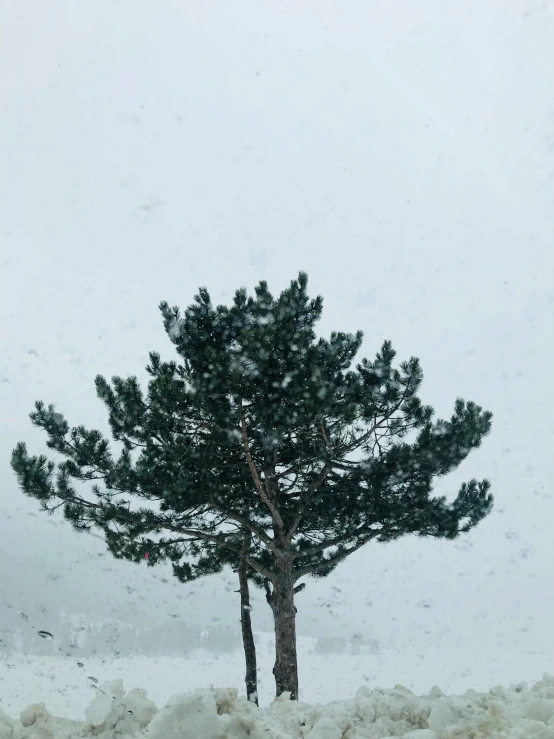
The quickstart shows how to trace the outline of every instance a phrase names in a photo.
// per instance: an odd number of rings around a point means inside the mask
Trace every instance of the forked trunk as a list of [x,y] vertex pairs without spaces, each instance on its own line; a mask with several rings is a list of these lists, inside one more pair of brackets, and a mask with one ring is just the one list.
[[299,691],[298,682],[298,671],[296,641],[296,609],[294,605],[294,586],[291,578],[286,577],[281,579],[274,586],[268,601],[273,613],[275,629],[275,645],[276,657],[273,672],[275,677],[277,697],[284,692],[290,692],[292,700],[298,700]]
[[247,565],[245,561],[241,560],[238,569],[240,589],[241,609],[241,624],[243,644],[246,667],[246,673],[245,677],[247,700],[258,705],[256,649],[252,629],[248,579],[247,574]]

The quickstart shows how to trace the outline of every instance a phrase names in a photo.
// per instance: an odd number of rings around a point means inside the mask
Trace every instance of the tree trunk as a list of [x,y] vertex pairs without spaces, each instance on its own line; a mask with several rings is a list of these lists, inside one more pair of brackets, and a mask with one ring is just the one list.
[[252,629],[248,579],[247,574],[247,565],[245,561],[241,560],[238,569],[240,589],[241,605],[241,623],[243,644],[246,666],[246,673],[245,677],[247,700],[258,705],[256,649]]
[[299,693],[298,686],[298,671],[296,641],[296,609],[294,605],[294,585],[291,577],[283,577],[275,584],[271,593],[267,598],[273,613],[275,629],[275,644],[276,658],[273,673],[275,677],[277,697],[284,692],[290,692],[292,700],[298,700]]

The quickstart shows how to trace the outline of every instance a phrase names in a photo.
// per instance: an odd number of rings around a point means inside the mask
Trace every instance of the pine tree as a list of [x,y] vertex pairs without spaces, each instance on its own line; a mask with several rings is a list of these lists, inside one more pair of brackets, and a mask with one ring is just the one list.
[[[372,362],[364,358],[352,369],[363,335],[333,332],[328,340],[316,338],[314,327],[322,312],[322,298],[308,299],[306,274],[302,272],[276,300],[262,281],[250,297],[244,289],[237,290],[231,306],[213,306],[207,290],[203,287],[183,315],[163,302],[160,306],[166,332],[176,348],[180,360],[162,361],[158,354],[150,354],[148,390],[144,395],[136,378],[96,378],[97,394],[108,407],[112,437],[124,447],[117,456],[101,432],[70,426],[54,408],[38,402],[31,419],[48,434],[48,446],[66,457],[58,466],[44,456],[29,456],[23,442],[13,451],[12,464],[24,492],[38,499],[46,510],[62,504],[65,517],[77,528],[102,527],[112,553],[141,558],[146,551],[155,551],[154,560],[169,559],[177,576],[184,581],[217,570],[222,562],[247,563],[252,580],[263,586],[274,617],[276,654],[274,672],[277,696],[286,691],[298,699],[295,596],[304,586],[300,578],[326,576],[349,555],[371,541],[387,542],[408,534],[453,539],[477,525],[493,508],[488,480],[464,483],[451,504],[444,496],[432,497],[433,483],[457,467],[490,431],[492,415],[473,403],[457,399],[450,420],[434,420],[434,411],[417,397],[424,376],[416,357],[392,367],[396,355],[388,340]],[[81,492],[82,483],[91,483],[89,496]],[[248,553],[244,547],[244,532],[249,532]]]

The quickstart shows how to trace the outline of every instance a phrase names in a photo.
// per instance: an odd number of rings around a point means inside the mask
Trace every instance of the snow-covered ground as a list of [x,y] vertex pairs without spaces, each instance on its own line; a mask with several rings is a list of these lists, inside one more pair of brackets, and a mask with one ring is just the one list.
[[[530,692],[521,686],[507,692],[489,687],[494,685],[517,686],[520,679],[532,686],[547,670],[554,671],[542,654],[503,653],[493,665],[485,655],[481,661],[466,650],[420,653],[385,649],[376,653],[319,655],[315,650],[315,639],[299,638],[299,653],[302,706],[280,701],[271,707],[274,686],[271,671],[273,655],[271,634],[257,634],[260,711],[251,710],[243,701],[243,659],[240,651],[218,655],[201,649],[184,658],[83,659],[80,664],[68,658],[16,656],[0,664],[0,711],[13,719],[0,718],[0,739],[21,739],[28,737],[72,737],[92,735],[91,719],[104,726],[93,731],[101,736],[140,736],[153,714],[144,695],[130,689],[142,688],[157,707],[166,706],[149,725],[147,736],[167,739],[191,737],[302,737],[317,739],[405,736],[407,732],[430,729],[436,733],[413,734],[420,739],[486,737],[554,739],[554,721],[545,726],[554,714],[554,677],[548,677]],[[50,715],[65,717],[63,721],[47,718],[43,710],[28,709],[28,705],[42,703]],[[228,717],[217,717],[215,703],[229,703]],[[29,725],[25,730],[14,720],[21,715]],[[216,692],[228,686],[238,687],[238,699],[232,691]],[[444,699],[443,694],[458,694],[466,697]],[[541,718],[539,724],[524,723],[532,718]],[[187,694],[177,701],[169,700],[176,694]],[[470,734],[472,726],[478,726],[481,733]],[[512,727],[512,733],[494,733]],[[52,733],[41,733],[47,725]],[[124,690],[132,690],[123,700]]]
[[151,739],[295,739],[380,739],[384,737],[402,737],[406,739],[522,739],[529,736],[538,739],[554,739],[554,675],[545,672],[542,680],[530,687],[524,683],[514,684],[508,690],[499,685],[482,694],[470,689],[461,696],[447,696],[435,685],[426,695],[418,697],[402,684],[386,691],[379,687],[361,686],[350,700],[316,704],[290,701],[286,693],[268,707],[257,708],[238,695],[234,688],[216,688],[176,693],[160,711],[144,689],[132,689],[126,695],[122,679],[98,685],[81,721],[53,717],[41,703],[24,708],[17,721],[0,712],[0,739],[75,739],[88,736],[129,738],[142,736]]

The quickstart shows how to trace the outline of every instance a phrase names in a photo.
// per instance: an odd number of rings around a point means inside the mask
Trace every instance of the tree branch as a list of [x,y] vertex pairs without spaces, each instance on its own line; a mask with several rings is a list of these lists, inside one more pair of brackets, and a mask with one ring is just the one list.
[[239,514],[232,513],[212,502],[212,507],[221,512],[226,517],[238,523],[255,535],[262,541],[263,541],[272,552],[276,553],[280,551],[274,540],[259,527],[247,518],[246,518]]
[[405,399],[410,381],[407,381],[404,391],[401,398],[397,404],[379,423],[375,423],[370,429],[345,447],[341,451],[342,454],[347,453],[357,448],[367,440],[377,429],[382,427],[385,423],[391,419],[394,414],[400,409]]
[[241,430],[244,450],[247,462],[250,469],[254,484],[262,500],[270,511],[274,521],[280,529],[284,529],[284,522],[278,509],[268,495],[262,483],[252,457],[248,440],[245,416],[243,409],[243,403],[241,397],[238,402],[241,422]]
[[318,477],[308,488],[305,494],[302,498],[290,527],[286,534],[286,539],[290,544],[290,542],[300,523],[305,513],[310,500],[313,494],[326,479],[331,469],[331,462],[327,461]]
[[[151,512],[155,518],[150,524],[150,529],[160,528],[193,538],[211,542],[220,547],[225,548],[243,558],[241,549],[232,545],[224,540],[225,534],[219,536],[192,529],[179,527],[174,526],[154,512]],[[105,505],[85,500],[76,494],[70,496],[61,496],[64,503],[71,502],[81,505],[86,508],[103,511]],[[261,565],[253,558],[249,556],[244,559],[255,571],[270,580],[273,578],[273,573]],[[115,518],[126,520],[131,524],[138,524],[137,515],[117,507]],[[93,520],[92,524],[102,528],[102,526]]]
[[[307,549],[300,550],[293,555],[293,559],[303,558],[304,557],[319,553],[330,547],[339,545],[345,541],[345,535],[341,535],[315,545]],[[349,532],[347,536],[350,539],[365,535],[366,533],[371,539],[382,533],[382,529],[372,529],[367,526],[363,526],[352,532]]]
[[327,451],[331,454],[332,454],[332,449],[327,436],[322,418],[320,418],[320,423],[322,434]]
[[374,537],[372,536],[367,536],[366,538],[362,539],[356,544],[350,548],[326,560],[313,565],[304,567],[294,572],[295,581],[296,580],[303,576],[314,573],[331,565],[334,566],[351,554],[359,549]]
[[400,406],[399,405],[393,409],[389,415],[383,418],[380,422],[376,423],[367,431],[357,438],[352,442],[341,449],[341,454],[346,454],[356,449],[371,437],[371,436],[377,429],[382,427],[392,416],[396,412]]

